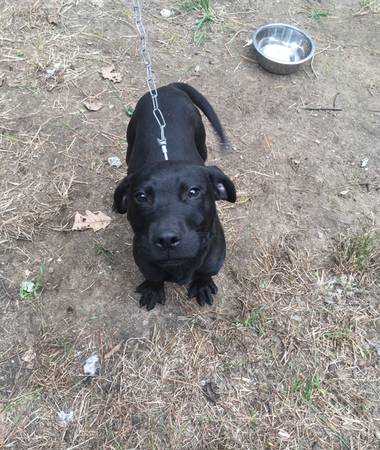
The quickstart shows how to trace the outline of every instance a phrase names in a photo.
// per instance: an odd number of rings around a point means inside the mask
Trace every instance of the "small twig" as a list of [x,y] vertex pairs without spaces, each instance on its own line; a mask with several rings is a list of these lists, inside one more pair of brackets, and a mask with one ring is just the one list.
[[241,56],[242,58],[255,64],[257,64],[259,63],[255,60],[246,56],[242,55]]
[[333,102],[333,108],[337,107],[336,106],[336,100],[338,96],[339,95],[340,95],[339,91],[334,97]]
[[343,111],[343,109],[342,108],[328,107],[303,107],[303,109],[311,111]]

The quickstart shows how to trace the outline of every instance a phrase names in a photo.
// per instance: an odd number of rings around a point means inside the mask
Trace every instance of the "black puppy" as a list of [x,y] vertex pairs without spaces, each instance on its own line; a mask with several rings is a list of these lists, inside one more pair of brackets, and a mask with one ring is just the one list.
[[211,277],[219,272],[225,257],[225,239],[215,206],[215,200],[236,201],[236,192],[232,181],[217,167],[206,167],[204,163],[207,157],[205,129],[198,108],[206,115],[223,144],[226,142],[223,130],[217,115],[205,97],[189,85],[181,83],[174,83],[158,89],[160,108],[167,123],[166,134],[168,145],[168,161],[164,161],[164,156],[158,143],[159,127],[152,113],[152,102],[148,92],[138,102],[128,127],[127,134],[128,147],[127,152],[128,174],[120,183],[114,192],[114,208],[121,214],[127,213],[128,218],[134,232],[133,248],[135,261],[146,280],[136,290],[141,294],[140,305],[152,310],[156,303],[165,304],[164,281],[181,284],[190,283],[188,294],[190,298],[195,297],[200,305],[212,304],[217,288]]

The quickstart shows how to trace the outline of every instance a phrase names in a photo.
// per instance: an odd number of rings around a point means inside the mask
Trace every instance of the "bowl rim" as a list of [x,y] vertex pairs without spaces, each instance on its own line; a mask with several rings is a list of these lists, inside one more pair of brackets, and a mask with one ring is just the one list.
[[[315,54],[315,45],[314,41],[308,33],[301,29],[295,26],[289,24],[281,23],[268,23],[263,25],[256,29],[256,30],[253,34],[252,40],[252,44],[255,49],[261,56],[269,61],[272,61],[278,64],[287,65],[299,65],[304,63],[313,58]],[[257,36],[262,30],[273,27],[284,27],[292,29],[300,33],[305,36],[308,41],[310,42],[311,48],[309,55],[302,60],[286,62],[271,58],[269,58],[260,50],[258,46]]]

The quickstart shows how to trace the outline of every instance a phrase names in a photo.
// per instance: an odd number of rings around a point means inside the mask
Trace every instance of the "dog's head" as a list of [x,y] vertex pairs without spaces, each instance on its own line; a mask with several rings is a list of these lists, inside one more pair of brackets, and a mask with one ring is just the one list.
[[208,240],[212,232],[216,213],[215,201],[219,200],[236,201],[236,191],[233,183],[219,168],[190,164],[185,162],[169,161],[148,166],[139,171],[124,178],[117,187],[114,194],[114,207],[116,211],[122,214],[126,213],[135,235],[135,244],[139,252],[145,259],[158,264],[174,263],[195,258]]

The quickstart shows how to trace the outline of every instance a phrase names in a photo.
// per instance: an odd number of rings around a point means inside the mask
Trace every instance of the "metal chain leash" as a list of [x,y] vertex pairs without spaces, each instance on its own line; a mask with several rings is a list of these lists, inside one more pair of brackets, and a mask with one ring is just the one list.
[[135,24],[140,38],[140,47],[141,53],[146,70],[146,79],[153,105],[153,114],[160,128],[160,136],[157,140],[160,146],[165,159],[168,160],[167,147],[167,143],[165,135],[165,131],[166,123],[161,110],[160,111],[158,100],[158,94],[155,81],[152,70],[152,62],[148,47],[148,37],[141,16],[141,6],[139,0],[133,0],[133,11]]

